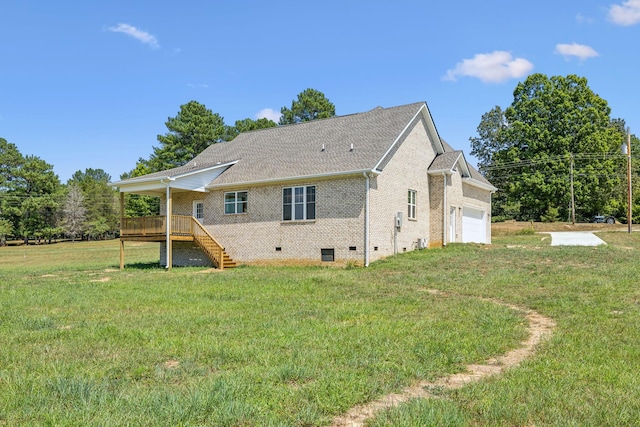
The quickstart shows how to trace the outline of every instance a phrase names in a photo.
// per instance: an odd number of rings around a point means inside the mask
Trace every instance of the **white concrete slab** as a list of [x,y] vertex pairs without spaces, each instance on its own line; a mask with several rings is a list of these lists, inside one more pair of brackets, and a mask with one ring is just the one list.
[[575,232],[548,232],[551,236],[551,246],[591,246],[606,245],[606,243],[592,232],[588,231],[577,231]]

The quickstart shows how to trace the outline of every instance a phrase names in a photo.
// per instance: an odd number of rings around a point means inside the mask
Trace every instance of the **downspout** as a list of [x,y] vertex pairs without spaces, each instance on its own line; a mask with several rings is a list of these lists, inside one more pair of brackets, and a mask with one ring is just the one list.
[[443,228],[443,235],[442,233],[443,241],[443,247],[446,247],[447,243],[446,238],[447,234],[446,225],[447,211],[446,213],[447,207],[447,193],[446,189],[447,181],[447,176],[445,172],[443,172]]
[[369,252],[370,238],[369,234],[370,232],[369,227],[370,217],[369,219],[370,211],[369,213],[370,203],[370,178],[368,172],[362,172],[366,179],[365,198],[365,234],[364,238],[365,254],[365,267],[368,267],[370,262],[370,250]]

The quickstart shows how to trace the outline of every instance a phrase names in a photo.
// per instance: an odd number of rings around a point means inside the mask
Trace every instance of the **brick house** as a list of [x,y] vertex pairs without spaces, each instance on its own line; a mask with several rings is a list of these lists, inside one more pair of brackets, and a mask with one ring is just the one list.
[[213,144],[186,165],[169,170],[113,183],[120,190],[122,202],[126,193],[158,195],[161,199],[161,217],[121,218],[121,268],[124,264],[124,242],[131,240],[161,241],[160,262],[167,265],[213,265],[220,268],[234,266],[234,260],[243,263],[270,261],[284,263],[289,261],[352,262],[367,266],[371,261],[401,252],[430,247],[440,247],[450,242],[491,243],[491,195],[496,189],[467,162],[462,152],[454,150],[439,137],[427,105],[423,102],[388,108],[377,108],[367,112],[242,133],[232,141]]

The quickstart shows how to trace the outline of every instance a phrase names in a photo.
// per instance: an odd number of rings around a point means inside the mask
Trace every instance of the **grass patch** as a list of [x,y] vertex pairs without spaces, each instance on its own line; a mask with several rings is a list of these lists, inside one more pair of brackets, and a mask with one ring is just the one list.
[[[563,425],[634,426],[640,418],[640,404],[634,397],[640,387],[640,288],[636,285],[640,272],[640,235],[602,230],[599,234],[609,245],[594,247],[551,247],[543,234],[521,235],[511,232],[495,237],[493,246],[452,244],[443,249],[411,252],[374,263],[368,269],[333,269],[317,267],[246,267],[214,274],[193,274],[203,269],[178,268],[168,273],[160,269],[129,268],[122,272],[113,271],[118,259],[117,242],[99,242],[84,252],[82,244],[71,245],[63,259],[54,253],[28,252],[26,262],[19,246],[0,249],[0,425],[134,425],[327,426],[333,417],[357,405],[421,379],[433,380],[516,347],[524,335],[524,320],[514,311],[469,297],[490,297],[533,309],[556,320],[557,329],[532,358],[499,376],[456,390],[441,390],[440,399],[416,400],[378,415],[369,426],[459,425],[464,426]],[[158,246],[145,245],[127,249],[127,259],[146,267],[157,262]],[[426,292],[433,288],[451,292],[446,296]]]
[[[640,346],[637,339],[640,333],[640,291],[637,285],[640,269],[637,259],[640,246],[640,235],[620,232],[598,233],[609,245],[597,247],[552,247],[540,244],[529,236],[505,235],[494,240],[494,245],[482,247],[454,246],[440,252],[439,259],[423,260],[423,270],[413,269],[414,254],[391,261],[383,268],[393,270],[409,269],[411,274],[403,280],[418,281],[432,280],[437,276],[448,278],[443,283],[444,289],[475,295],[488,296],[530,307],[555,319],[558,325],[553,336],[532,359],[498,377],[451,391],[443,391],[441,400],[424,400],[414,401],[379,415],[369,426],[457,425],[492,426],[537,425],[590,425],[607,426],[636,425],[640,415],[640,404],[634,397],[640,385]],[[462,256],[464,260],[464,267],[437,268],[455,263]]]
[[[349,408],[422,379],[432,379],[462,370],[465,364],[485,359],[515,346],[525,335],[522,317],[506,308],[461,296],[437,296],[425,291],[435,283],[395,283],[377,278],[364,269],[332,269],[317,267],[247,267],[214,274],[194,274],[203,269],[181,268],[172,270],[128,268],[121,272],[111,268],[118,258],[116,242],[61,246],[65,258],[45,247],[28,254],[28,263],[6,263],[0,272],[0,384],[0,424],[103,425],[323,425]],[[140,245],[137,262],[148,266],[157,255],[157,246]],[[3,259],[19,258],[22,248],[10,247]]]

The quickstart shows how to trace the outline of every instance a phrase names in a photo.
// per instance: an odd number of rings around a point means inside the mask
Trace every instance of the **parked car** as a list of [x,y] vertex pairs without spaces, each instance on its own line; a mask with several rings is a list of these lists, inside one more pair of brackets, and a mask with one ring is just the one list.
[[594,223],[600,223],[615,224],[616,220],[613,216],[595,215],[592,218],[591,222]]

